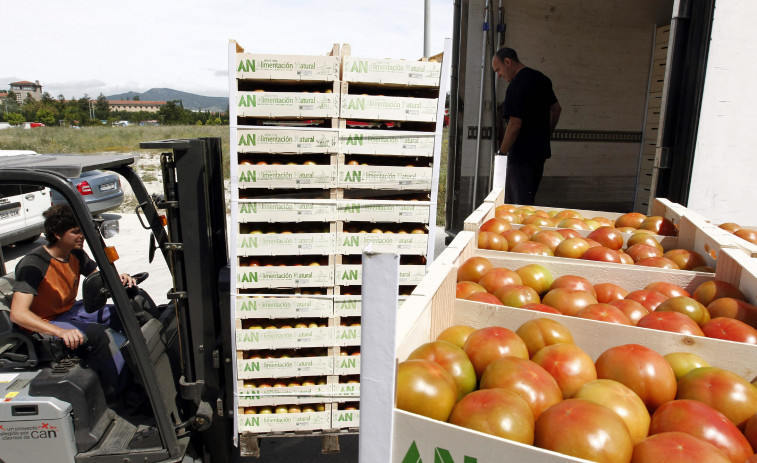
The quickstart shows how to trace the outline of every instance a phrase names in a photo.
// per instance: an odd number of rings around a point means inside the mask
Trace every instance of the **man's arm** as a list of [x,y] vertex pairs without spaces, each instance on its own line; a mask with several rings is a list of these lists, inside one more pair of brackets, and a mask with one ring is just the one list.
[[555,102],[550,108],[550,134],[554,131],[559,120],[562,109],[559,102]]
[[42,334],[50,335],[58,337],[62,339],[68,348],[74,349],[82,345],[85,340],[84,334],[77,329],[64,329],[46,321],[30,310],[31,303],[35,295],[16,291],[13,296],[10,313],[10,318],[12,322],[28,330]]
[[512,147],[514,143],[517,138],[522,125],[522,118],[514,117],[511,116],[507,124],[504,137],[499,150],[502,154],[507,154]]

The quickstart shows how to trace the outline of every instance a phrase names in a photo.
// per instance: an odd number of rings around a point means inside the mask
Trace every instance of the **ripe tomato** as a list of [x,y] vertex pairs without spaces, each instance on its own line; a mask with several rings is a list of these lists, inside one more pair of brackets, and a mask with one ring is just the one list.
[[633,246],[638,244],[642,244],[647,245],[659,251],[661,256],[663,252],[664,254],[664,249],[656,237],[656,235],[646,230],[639,230],[632,234],[628,239],[626,243],[626,247],[629,248]]
[[725,317],[717,317],[705,323],[701,327],[703,332],[706,337],[721,339],[751,344],[757,344],[757,329],[754,328],[738,320]]
[[506,328],[494,326],[479,329],[469,335],[463,349],[473,364],[478,380],[480,378],[488,364],[497,359],[509,356],[513,356],[525,359],[528,359],[528,351],[524,342],[513,332]]
[[646,215],[636,212],[632,212],[621,215],[615,221],[614,226],[619,228],[620,227],[631,227],[637,229],[639,228],[646,217]]
[[655,248],[647,244],[634,244],[629,246],[625,251],[633,260],[636,263],[647,258],[654,257],[662,257],[662,251]]
[[650,348],[636,344],[628,344],[620,346],[612,347],[601,354],[596,362],[596,369],[598,378],[615,380],[627,386],[637,394],[651,411],[658,407],[658,406],[675,398],[676,394],[676,381],[674,373],[667,361],[659,354]]
[[677,264],[671,260],[664,257],[648,257],[635,262],[637,265],[651,267],[662,268],[674,270],[680,270]]
[[733,233],[738,230],[742,228],[741,226],[735,223],[729,222],[725,223],[723,223],[717,226],[720,228],[730,232],[731,233]]
[[461,281],[456,284],[456,298],[463,299],[469,295],[475,292],[486,292],[485,288],[477,283],[469,281]]
[[567,218],[560,221],[557,225],[558,228],[564,228],[578,230],[590,230],[590,227],[582,220],[574,218]]
[[534,224],[526,224],[528,225],[523,225],[519,230],[525,234],[529,238],[539,231],[543,230],[542,229],[542,228]]
[[596,380],[597,376],[593,361],[582,349],[573,344],[555,344],[542,347],[531,359],[551,374],[559,386],[564,398],[570,398],[586,383]]
[[582,238],[582,236],[577,230],[569,229],[559,229],[557,230],[565,239],[576,238]]
[[529,237],[523,232],[518,229],[512,229],[507,231],[502,234],[508,244],[508,250],[514,248],[518,244],[525,241],[528,241]]
[[537,293],[530,287],[523,285],[507,285],[499,287],[499,288],[492,294],[500,300],[503,305],[511,307],[519,308],[525,305],[535,303],[539,303],[540,299]]
[[689,317],[683,314],[676,312],[655,311],[644,316],[637,322],[636,326],[640,327],[684,334],[694,336],[705,336],[698,324]]
[[628,294],[625,299],[633,300],[639,303],[651,312],[655,310],[658,305],[669,298],[663,294],[656,291],[648,290],[636,290]]
[[639,320],[649,313],[649,310],[639,303],[630,299],[621,299],[610,302],[610,304],[618,308],[628,318],[632,325],[637,325]]
[[536,421],[534,445],[538,447],[583,459],[611,463],[627,463],[631,460],[633,446],[629,432],[625,424],[617,414],[608,408],[585,399],[567,399],[547,409]]
[[471,392],[476,388],[476,376],[472,364],[465,353],[460,347],[445,341],[433,341],[424,344],[415,349],[408,357],[408,360],[419,359],[424,359],[432,361],[438,364],[448,371],[455,381],[459,394],[458,399]]
[[748,441],[751,445],[753,449],[757,449],[757,413],[748,419],[744,428],[744,434]]
[[619,250],[615,252],[617,252],[621,260],[621,263],[629,265],[634,265],[635,263],[632,257],[626,253],[622,250]]
[[512,224],[515,223],[520,223],[520,218],[514,212],[508,211],[498,211],[495,207],[495,217],[497,217],[507,221],[508,222]]
[[534,417],[527,403],[519,395],[504,389],[483,389],[471,393],[461,399],[455,406],[450,414],[449,421],[452,424],[529,445],[533,443],[534,435]]
[[546,256],[553,256],[553,252],[547,245],[540,243],[532,241],[527,241],[518,244],[509,251],[526,254]]
[[464,325],[453,325],[442,331],[437,337],[437,341],[447,341],[461,348],[462,348],[469,334],[476,330],[475,328]]
[[648,216],[641,224],[639,228],[653,231],[659,235],[670,236],[676,236],[677,232],[677,228],[670,220],[660,216]]
[[702,267],[708,265],[702,255],[694,251],[690,251],[685,249],[674,249],[668,251],[663,254],[663,257],[668,258],[678,265],[679,268],[683,270],[692,270],[698,267]]
[[504,232],[512,228],[509,222],[505,220],[500,218],[495,217],[490,219],[485,222],[480,226],[479,231],[484,231],[493,232],[501,235]]
[[554,250],[554,255],[559,257],[580,259],[584,252],[590,248],[589,243],[584,239],[580,237],[572,237],[566,239],[557,245],[557,246]]
[[587,237],[600,243],[601,245],[616,251],[620,249],[623,245],[623,238],[622,233],[615,228],[610,226],[601,226],[590,233]]
[[557,309],[561,314],[573,316],[586,306],[597,303],[596,299],[589,292],[564,288],[556,288],[548,292],[542,299],[542,303]]
[[582,215],[576,211],[568,209],[563,210],[559,211],[554,215],[554,218],[561,220],[566,219],[573,218],[581,220],[584,219]]
[[602,262],[622,263],[620,257],[617,252],[609,248],[602,246],[595,246],[597,247],[592,247],[585,251],[581,258],[585,260],[590,260]]
[[665,355],[664,358],[670,365],[674,372],[677,381],[678,380],[690,371],[697,368],[710,366],[708,362],[696,354],[685,352],[674,352]]
[[650,424],[650,416],[645,404],[636,393],[623,384],[613,380],[605,379],[599,379],[586,384],[575,394],[574,398],[586,399],[613,410],[626,424],[633,444],[637,443],[648,436]]
[[457,400],[458,392],[454,379],[450,373],[438,364],[429,360],[420,359],[416,360],[408,360],[399,364],[397,371],[397,393],[396,404],[397,408],[441,421],[447,421],[450,413]]
[[678,383],[678,392],[676,398],[698,400],[707,404],[726,416],[738,427],[743,427],[748,419],[757,412],[757,389],[746,380],[729,371],[714,367],[703,367],[691,371],[682,377]]
[[544,346],[561,343],[574,344],[574,341],[571,332],[563,325],[558,322],[548,318],[537,318],[524,323],[516,330],[516,334],[523,340],[527,347],[530,358]]
[[746,302],[734,298],[726,297],[715,299],[707,307],[712,318],[723,317],[733,318],[743,322],[753,327],[757,328],[757,307]]
[[464,299],[472,301],[485,303],[497,305],[503,305],[499,299],[495,296],[487,292],[474,292],[465,297]]
[[554,280],[551,272],[543,266],[538,264],[529,264],[517,269],[516,272],[521,278],[523,285],[528,286],[535,290],[539,295],[543,295],[548,291]]
[[735,230],[734,235],[747,241],[753,244],[757,244],[757,230],[750,229],[746,228],[741,229],[736,231]]
[[576,315],[577,317],[582,318],[618,324],[628,325],[632,325],[631,321],[628,318],[622,311],[613,305],[598,303],[596,304],[591,304],[580,310]]
[[492,362],[487,366],[481,379],[480,389],[502,388],[518,395],[527,403],[535,419],[546,409],[559,402],[563,399],[562,393],[558,385],[552,376],[540,366],[532,361],[513,357],[506,357]]
[[562,288],[585,291],[590,293],[592,296],[596,297],[596,292],[592,284],[585,278],[575,275],[564,275],[554,280],[553,284],[551,285],[550,289]]
[[535,214],[533,214],[523,219],[522,223],[525,225],[535,225],[539,227],[553,227],[555,222],[550,218]]
[[468,259],[459,267],[457,275],[457,281],[468,281],[477,282],[487,271],[493,267],[490,261],[483,257],[474,256]]
[[531,236],[531,241],[540,243],[545,245],[550,248],[553,252],[560,243],[566,239],[560,234],[556,231],[552,230],[543,230],[538,232]]
[[611,283],[601,283],[593,286],[595,290],[598,303],[609,303],[615,300],[619,300],[625,298],[629,293],[628,291],[618,285]]
[[519,275],[513,271],[503,267],[495,267],[490,269],[478,280],[478,284],[484,287],[488,292],[493,293],[502,286],[509,285],[521,285],[522,281]]
[[692,298],[684,296],[679,296],[677,297],[673,297],[661,303],[655,310],[657,312],[664,312],[669,311],[681,313],[691,318],[696,323],[701,326],[710,321],[710,315],[705,306],[704,306]]
[[478,247],[481,249],[487,249],[501,251],[508,251],[508,246],[507,242],[504,237],[500,234],[493,232],[489,232],[483,231],[479,232],[478,241]]
[[687,463],[696,462],[719,463],[730,463],[729,459],[719,449],[708,443],[689,434],[681,432],[665,432],[648,437],[634,446],[631,463]]
[[744,301],[746,301],[744,294],[735,286],[727,282],[719,280],[712,280],[700,284],[695,290],[692,297],[702,304],[707,306],[715,300],[724,297],[728,297]]
[[538,311],[546,313],[561,314],[561,312],[554,308],[550,306],[540,303],[536,303],[532,304],[528,304],[520,308],[524,309]]
[[656,291],[670,298],[682,296],[690,297],[690,293],[683,288],[679,286],[672,283],[664,282],[655,282],[648,285],[644,288],[645,290]]
[[734,463],[742,463],[754,453],[746,438],[741,432],[726,416],[704,403],[694,400],[682,400],[674,400],[660,406],[653,414],[649,431],[651,435],[667,432],[684,432],[709,443],[720,449]]

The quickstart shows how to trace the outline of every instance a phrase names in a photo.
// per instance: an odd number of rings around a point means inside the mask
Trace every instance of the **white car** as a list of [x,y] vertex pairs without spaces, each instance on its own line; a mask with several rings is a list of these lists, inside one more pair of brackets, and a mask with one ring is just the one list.
[[[32,242],[36,240],[44,230],[44,220],[42,213],[50,207],[52,203],[50,189],[36,186],[18,185],[2,185],[0,189],[0,245]],[[0,156],[35,155],[34,151],[12,150],[0,150]]]

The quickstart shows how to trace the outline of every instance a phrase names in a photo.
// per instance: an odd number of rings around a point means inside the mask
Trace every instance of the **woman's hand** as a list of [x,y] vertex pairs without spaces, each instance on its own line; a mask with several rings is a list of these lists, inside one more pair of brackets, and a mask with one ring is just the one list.
[[132,287],[136,285],[136,280],[126,273],[124,273],[119,276],[123,285],[128,287]]

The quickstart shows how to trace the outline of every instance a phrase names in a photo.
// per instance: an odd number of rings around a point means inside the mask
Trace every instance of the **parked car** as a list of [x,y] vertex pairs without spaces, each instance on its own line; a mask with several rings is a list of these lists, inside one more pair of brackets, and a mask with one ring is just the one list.
[[[120,206],[124,199],[124,195],[121,186],[120,178],[117,174],[96,170],[83,172],[80,177],[67,179],[79,192],[93,215],[95,215],[112,210]],[[51,193],[53,204],[66,203],[65,199],[54,189]]]

